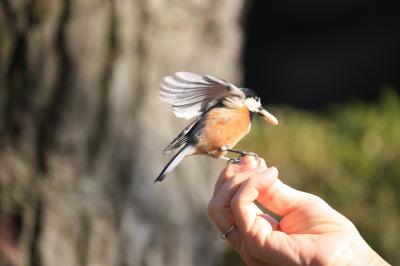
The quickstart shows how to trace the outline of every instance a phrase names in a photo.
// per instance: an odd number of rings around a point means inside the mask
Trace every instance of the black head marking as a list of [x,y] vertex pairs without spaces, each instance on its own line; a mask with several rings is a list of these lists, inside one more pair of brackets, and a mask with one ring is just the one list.
[[244,93],[247,99],[248,98],[255,98],[257,100],[261,99],[260,98],[256,92],[248,88],[241,88],[241,89]]

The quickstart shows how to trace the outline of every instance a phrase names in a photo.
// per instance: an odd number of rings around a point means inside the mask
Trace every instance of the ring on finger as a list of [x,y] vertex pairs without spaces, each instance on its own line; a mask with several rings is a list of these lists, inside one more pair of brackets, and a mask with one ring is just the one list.
[[220,234],[220,237],[224,240],[226,240],[230,232],[231,233],[236,227],[237,226],[233,225],[226,230]]

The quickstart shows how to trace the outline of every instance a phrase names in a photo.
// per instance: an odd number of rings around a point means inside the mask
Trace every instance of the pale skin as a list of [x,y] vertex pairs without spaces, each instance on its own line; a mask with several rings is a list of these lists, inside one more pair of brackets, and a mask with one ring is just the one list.
[[[278,170],[274,167],[267,167],[264,160],[257,161],[254,157],[246,156],[237,164],[231,164],[223,170],[216,183],[213,196],[209,204],[208,211],[210,217],[217,227],[219,231],[223,232],[235,224],[235,229],[229,233],[226,239],[247,265],[389,265],[375,251],[371,249],[361,236],[352,222],[331,207],[327,203],[317,196],[294,189],[282,183],[278,178]],[[255,201],[281,217],[280,222],[258,208]]]

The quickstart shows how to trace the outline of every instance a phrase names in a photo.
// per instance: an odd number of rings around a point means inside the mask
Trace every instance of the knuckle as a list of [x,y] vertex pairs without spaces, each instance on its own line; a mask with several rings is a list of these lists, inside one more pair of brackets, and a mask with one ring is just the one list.
[[248,179],[248,174],[246,173],[239,173],[235,175],[231,178],[232,179],[227,180],[227,184],[229,189],[233,189],[235,188],[244,182]]
[[255,258],[259,260],[263,258],[265,255],[265,251],[262,247],[260,243],[258,243],[258,239],[256,237],[255,241],[249,241],[251,244],[249,250],[250,255]]
[[246,184],[246,186],[250,186],[251,187],[255,186],[258,182],[259,178],[260,180],[260,175],[258,174],[254,174],[256,175],[252,175],[248,180]]
[[256,187],[265,180],[265,174],[267,170],[261,172],[255,173],[249,178],[246,184],[246,186],[252,187]]
[[231,199],[230,203],[232,208],[236,208],[240,207],[243,196],[246,192],[245,192],[250,185],[251,187],[250,180],[248,180],[241,183],[240,184],[237,191],[233,197]]
[[273,177],[278,177],[279,173],[277,168],[274,166],[270,166],[272,167],[269,167],[267,171],[269,172],[267,173]]
[[317,203],[321,203],[323,202],[322,198],[318,196],[313,194],[309,194],[309,200],[310,200]]
[[237,184],[241,182],[245,179],[246,175],[247,174],[241,173],[236,174],[231,180],[230,178],[230,181],[232,184]]
[[272,166],[270,167],[263,172],[269,177],[272,178],[277,178],[279,173],[277,168],[274,166]]
[[320,197],[316,195],[312,194],[308,194],[307,199],[307,201],[318,206],[324,207],[324,206],[328,204]]
[[219,179],[227,179],[229,174],[229,169],[225,168],[226,169],[222,170],[219,176]]
[[235,170],[234,165],[229,165],[222,171],[221,175],[224,179],[228,179],[232,178],[235,174]]

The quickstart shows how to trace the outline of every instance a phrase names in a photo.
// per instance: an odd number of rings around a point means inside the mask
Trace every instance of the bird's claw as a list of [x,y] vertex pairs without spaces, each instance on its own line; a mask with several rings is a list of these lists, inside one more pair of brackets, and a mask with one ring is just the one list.
[[243,152],[243,153],[240,157],[248,156],[252,156],[253,157],[259,161],[260,160],[258,155],[256,153],[252,152]]
[[252,152],[245,152],[243,151],[239,154],[241,155],[237,158],[234,158],[230,159],[227,161],[227,165],[233,164],[237,164],[240,163],[241,159],[246,156],[250,156],[254,157],[257,161],[258,163],[257,165],[261,164],[260,163],[260,159],[258,155],[256,153]]
[[227,161],[227,165],[236,164],[240,163],[242,156],[241,156],[237,158],[232,158]]

